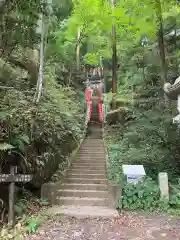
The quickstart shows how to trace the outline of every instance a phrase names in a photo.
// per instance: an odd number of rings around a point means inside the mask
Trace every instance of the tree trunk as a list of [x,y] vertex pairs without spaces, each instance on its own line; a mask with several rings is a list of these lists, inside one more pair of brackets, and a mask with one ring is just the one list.
[[76,63],[77,69],[79,72],[80,68],[80,43],[81,31],[79,27],[77,35],[77,41],[76,56]]
[[44,16],[42,15],[40,15],[39,21],[40,19],[39,25],[40,23],[39,30],[41,34],[40,48],[39,56],[40,58],[38,77],[36,88],[36,91],[34,96],[34,100],[37,104],[40,100],[40,98],[42,93],[43,81],[44,81],[43,76],[44,60],[44,29],[45,31],[44,26]]
[[[112,98],[113,96],[112,101],[112,109],[116,109],[116,103],[115,96],[117,92],[117,57],[116,40],[116,29],[115,22],[115,18],[113,15],[112,35]],[[116,5],[116,0],[112,0],[112,12],[114,16],[114,9]]]
[[162,13],[161,2],[160,0],[156,0],[156,8],[157,12],[156,13],[159,26],[157,34],[158,40],[159,49],[160,53],[161,67],[161,71],[162,73],[161,78],[161,85],[163,86],[166,81],[167,83],[167,66],[165,52],[164,40],[163,29],[163,24]]

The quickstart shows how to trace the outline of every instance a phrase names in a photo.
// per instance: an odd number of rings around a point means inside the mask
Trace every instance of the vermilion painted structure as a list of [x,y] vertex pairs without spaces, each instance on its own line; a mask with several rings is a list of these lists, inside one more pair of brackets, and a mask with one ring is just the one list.
[[[88,121],[90,121],[92,113],[92,100],[94,89],[90,87],[86,87],[85,91],[86,101],[87,105],[88,105],[90,110],[89,113],[88,117]],[[102,105],[102,88],[100,84],[98,88],[97,87],[98,93],[98,104],[99,120],[102,121],[103,121]]]
[[103,68],[101,67],[86,66],[85,71],[87,74],[87,78],[88,76],[89,83],[85,90],[85,92],[86,102],[90,110],[89,113],[88,117],[88,121],[90,121],[92,114],[92,107],[93,101],[92,103],[93,94],[96,90],[98,94],[98,106],[99,120],[102,121],[103,121],[103,103],[102,98],[103,100],[102,93],[103,90],[102,85],[102,81],[101,81],[103,77]]

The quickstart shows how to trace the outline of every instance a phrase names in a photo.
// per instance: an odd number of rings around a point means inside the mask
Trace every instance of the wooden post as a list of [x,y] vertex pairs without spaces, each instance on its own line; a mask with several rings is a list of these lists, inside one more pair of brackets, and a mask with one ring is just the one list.
[[17,166],[11,166],[10,169],[10,174],[0,174],[0,182],[8,182],[9,184],[9,207],[8,220],[8,224],[11,225],[13,224],[14,220],[14,202],[15,186],[15,182],[27,182],[31,181],[31,180],[33,176],[29,174],[17,174]]
[[[13,224],[14,220],[14,200],[15,186],[15,182],[11,182],[9,185],[9,211],[8,218],[8,222],[10,225]],[[14,176],[17,172],[17,167],[11,166],[10,169],[10,173],[14,178]]]

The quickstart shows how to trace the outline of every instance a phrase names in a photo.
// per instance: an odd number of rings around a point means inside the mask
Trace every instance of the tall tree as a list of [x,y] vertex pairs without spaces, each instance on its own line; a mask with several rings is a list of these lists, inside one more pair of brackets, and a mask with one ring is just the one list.
[[113,97],[112,102],[112,108],[115,109],[116,107],[115,94],[116,96],[117,90],[117,57],[116,40],[116,19],[114,13],[116,11],[114,11],[116,4],[116,0],[111,0],[112,2],[112,19],[113,17],[112,26],[112,93]]
[[157,34],[159,49],[161,64],[161,83],[163,87],[164,82],[167,82],[167,66],[165,53],[164,36],[163,24],[162,11],[161,0],[155,0],[156,9],[156,13],[158,24]]

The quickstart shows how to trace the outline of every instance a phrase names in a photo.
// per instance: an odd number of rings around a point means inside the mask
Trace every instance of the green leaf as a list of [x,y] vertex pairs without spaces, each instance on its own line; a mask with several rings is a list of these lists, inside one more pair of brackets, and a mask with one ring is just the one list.
[[30,140],[28,136],[24,134],[25,135],[21,135],[17,137],[25,143],[28,144],[30,143]]
[[10,144],[6,143],[0,143],[0,151],[6,151],[14,148],[14,146]]

